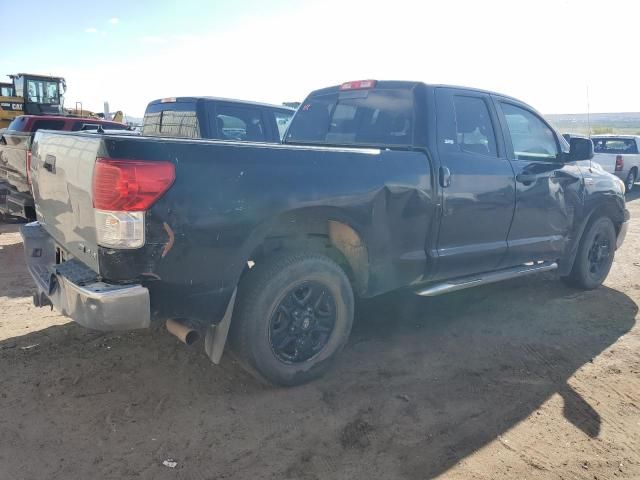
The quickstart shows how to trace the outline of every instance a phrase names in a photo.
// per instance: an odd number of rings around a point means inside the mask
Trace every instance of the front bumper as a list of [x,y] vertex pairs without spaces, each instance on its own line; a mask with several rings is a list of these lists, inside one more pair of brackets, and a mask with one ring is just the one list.
[[627,233],[629,225],[630,215],[629,211],[625,209],[624,221],[621,225],[620,229],[617,236],[616,245],[616,249],[620,248],[623,243]]
[[148,289],[139,284],[131,285],[119,285],[102,282],[95,272],[75,258],[56,265],[56,245],[54,240],[38,222],[31,222],[20,227],[23,240],[27,267],[37,286],[37,292],[34,297],[35,304],[42,306],[50,304],[57,310],[85,327],[105,331],[147,328],[150,324],[150,302]]

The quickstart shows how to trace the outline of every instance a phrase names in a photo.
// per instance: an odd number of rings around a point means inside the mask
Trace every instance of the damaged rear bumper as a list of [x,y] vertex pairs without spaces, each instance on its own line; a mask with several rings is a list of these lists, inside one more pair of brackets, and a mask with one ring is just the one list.
[[85,327],[105,331],[147,328],[150,324],[150,301],[148,289],[139,284],[131,285],[110,284],[100,281],[96,273],[75,258],[56,265],[56,245],[54,240],[37,221],[22,226],[21,230],[28,269],[37,286],[37,292],[34,296],[34,301],[38,306],[51,305],[57,310]]

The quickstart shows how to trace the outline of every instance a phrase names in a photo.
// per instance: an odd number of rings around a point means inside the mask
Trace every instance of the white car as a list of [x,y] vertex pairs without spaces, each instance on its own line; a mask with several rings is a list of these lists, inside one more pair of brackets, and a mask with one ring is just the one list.
[[592,135],[591,139],[594,145],[594,154],[593,161],[601,165],[604,170],[617,176],[624,181],[626,192],[630,192],[639,176],[640,166],[640,136],[632,135]]

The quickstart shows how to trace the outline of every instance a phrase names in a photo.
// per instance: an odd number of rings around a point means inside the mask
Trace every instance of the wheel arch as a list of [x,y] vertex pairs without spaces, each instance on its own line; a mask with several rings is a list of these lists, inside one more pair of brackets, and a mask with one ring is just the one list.
[[264,223],[256,230],[249,240],[245,262],[258,262],[266,256],[283,249],[313,251],[325,254],[338,263],[346,272],[352,284],[355,293],[363,294],[367,291],[370,273],[369,264],[369,250],[362,229],[358,227],[358,222],[341,209],[333,207],[304,207],[284,212]]
[[612,221],[616,230],[616,236],[619,232],[622,224],[625,220],[624,205],[620,206],[620,200],[618,197],[604,198],[592,207],[577,228],[575,234],[570,241],[569,246],[563,260],[560,261],[558,273],[561,275],[567,275],[572,269],[577,253],[580,242],[587,227],[592,221],[603,216],[609,217]]

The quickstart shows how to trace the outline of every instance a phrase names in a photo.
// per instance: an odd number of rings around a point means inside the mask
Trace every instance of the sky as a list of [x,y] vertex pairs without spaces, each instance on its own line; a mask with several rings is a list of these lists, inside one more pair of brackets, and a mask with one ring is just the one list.
[[111,111],[122,110],[128,115],[141,117],[148,102],[162,97],[207,95],[277,103],[301,100],[314,89],[358,79],[411,80],[478,87],[510,95],[527,102],[543,113],[586,113],[588,100],[591,112],[640,112],[640,3],[636,0],[448,0],[444,1],[276,0],[263,1],[251,0],[194,0],[141,2],[112,0],[106,2],[30,0],[28,9],[18,1],[0,0],[3,21],[3,47],[0,56],[0,75],[22,72],[65,76],[68,88],[64,106],[73,107],[78,100],[86,110],[102,111],[103,101],[109,101]]

